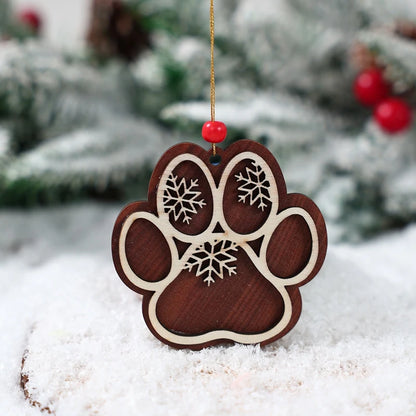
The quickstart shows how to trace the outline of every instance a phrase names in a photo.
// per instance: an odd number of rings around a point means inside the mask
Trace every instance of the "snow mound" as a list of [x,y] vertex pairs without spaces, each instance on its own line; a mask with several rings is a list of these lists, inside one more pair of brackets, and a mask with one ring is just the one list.
[[87,415],[184,415],[230,415],[275,414],[278,409],[280,415],[307,414],[334,415],[409,415],[415,412],[415,391],[416,308],[413,295],[416,288],[415,269],[410,251],[416,241],[416,228],[357,248],[349,246],[331,248],[324,268],[314,281],[301,289],[304,302],[304,310],[299,322],[286,337],[262,349],[257,346],[220,346],[194,352],[186,350],[177,351],[162,344],[150,334],[141,315],[141,297],[128,290],[119,280],[113,268],[109,246],[110,233],[118,208],[89,205],[29,213],[5,213],[0,220],[0,227],[11,225],[15,232],[0,236],[0,256],[6,255],[0,275],[1,286],[0,305],[0,331],[8,335],[0,347],[1,365],[0,382],[6,386],[0,390],[0,409],[2,414],[38,414],[39,409],[30,406],[19,386],[20,371],[23,375],[24,387],[30,400],[60,416]]

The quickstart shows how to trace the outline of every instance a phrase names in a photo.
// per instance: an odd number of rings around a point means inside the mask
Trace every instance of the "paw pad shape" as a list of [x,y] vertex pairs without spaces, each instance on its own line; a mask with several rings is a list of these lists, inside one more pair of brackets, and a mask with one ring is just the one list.
[[318,208],[309,198],[299,194],[287,194],[285,182],[279,166],[272,154],[263,146],[252,141],[242,140],[219,152],[221,163],[217,165],[210,164],[211,152],[191,143],[180,144],[168,150],[157,164],[149,184],[148,201],[132,203],[121,212],[115,224],[112,241],[113,259],[117,272],[126,285],[143,296],[143,314],[148,327],[157,338],[173,347],[197,349],[223,342],[265,345],[283,336],[296,324],[301,312],[301,299],[299,287],[312,279],[320,269],[326,255],[327,238],[324,220]]

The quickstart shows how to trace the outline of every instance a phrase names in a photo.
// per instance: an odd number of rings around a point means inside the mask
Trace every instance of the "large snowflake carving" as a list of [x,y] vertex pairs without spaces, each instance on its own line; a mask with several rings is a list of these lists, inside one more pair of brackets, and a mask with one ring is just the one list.
[[198,208],[201,208],[206,205],[203,199],[198,199],[202,193],[197,190],[198,186],[198,179],[192,179],[187,183],[184,177],[179,182],[178,176],[171,173],[168,178],[164,194],[163,201],[165,213],[173,214],[175,221],[178,221],[183,216],[183,222],[190,223],[192,214],[196,214]]
[[267,179],[266,175],[259,164],[253,160],[252,167],[246,167],[245,175],[241,172],[234,176],[237,178],[237,182],[244,182],[238,189],[239,193],[238,197],[238,201],[244,203],[248,202],[251,206],[257,203],[257,207],[263,211],[271,201],[270,194],[270,183]]
[[215,278],[224,279],[224,273],[227,272],[229,276],[236,274],[236,266],[229,264],[236,261],[236,257],[231,254],[239,249],[236,243],[226,240],[214,240],[213,243],[206,242],[197,247],[194,252],[189,258],[184,267],[185,270],[192,271],[193,268],[196,268],[196,277],[202,276],[204,280],[203,280],[209,287],[211,283],[215,283]]

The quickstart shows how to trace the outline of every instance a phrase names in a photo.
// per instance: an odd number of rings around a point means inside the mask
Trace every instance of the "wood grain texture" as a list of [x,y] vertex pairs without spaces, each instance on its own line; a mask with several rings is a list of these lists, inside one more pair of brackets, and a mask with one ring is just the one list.
[[157,338],[173,347],[198,349],[224,342],[257,343],[265,345],[283,336],[296,324],[301,312],[301,299],[299,287],[312,279],[318,272],[324,261],[327,245],[325,222],[317,206],[306,196],[298,194],[287,194],[285,182],[279,166],[273,155],[263,146],[255,142],[244,140],[235,143],[225,150],[217,149],[222,161],[218,166],[210,163],[211,152],[193,144],[185,143],[172,147],[162,157],[155,168],[149,184],[148,201],[132,203],[123,209],[115,223],[112,240],[112,250],[115,267],[120,277],[129,288],[143,295],[143,314],[148,327]]

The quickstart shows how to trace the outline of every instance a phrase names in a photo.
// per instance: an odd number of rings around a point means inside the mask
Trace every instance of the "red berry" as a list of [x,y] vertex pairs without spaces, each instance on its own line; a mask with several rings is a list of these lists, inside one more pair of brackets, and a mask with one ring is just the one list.
[[410,127],[412,120],[412,111],[408,104],[398,98],[388,98],[380,103],[376,108],[374,112],[374,118],[381,128],[386,132],[391,134],[405,131]]
[[29,9],[24,9],[19,13],[18,18],[21,23],[28,27],[35,33],[39,33],[42,27],[42,19],[40,15],[36,10],[31,9],[27,8]]
[[357,76],[354,85],[354,93],[358,101],[367,106],[374,106],[391,94],[391,84],[384,79],[382,71],[379,69],[375,68],[363,72]]
[[203,125],[202,132],[202,136],[207,142],[212,143],[218,143],[222,142],[225,138],[227,134],[227,130],[226,126],[223,122],[215,121],[208,121]]

